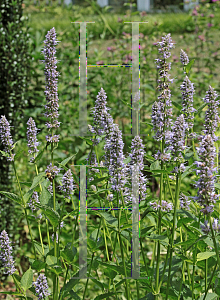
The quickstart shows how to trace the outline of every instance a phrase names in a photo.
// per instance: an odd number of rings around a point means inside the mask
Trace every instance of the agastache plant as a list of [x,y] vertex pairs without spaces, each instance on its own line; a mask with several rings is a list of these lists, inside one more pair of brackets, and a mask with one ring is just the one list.
[[215,192],[215,185],[214,187],[216,176],[212,173],[217,170],[214,168],[214,164],[216,153],[215,147],[214,146],[214,142],[211,135],[209,134],[200,137],[200,147],[197,147],[198,154],[200,161],[195,161],[196,167],[197,165],[196,174],[201,176],[195,185],[198,189],[197,196],[193,198],[203,207],[201,210],[204,215],[211,214],[214,210],[214,205],[219,196]]
[[218,106],[220,102],[217,100],[215,99],[219,96],[211,86],[209,86],[209,90],[206,93],[206,95],[204,99],[203,98],[204,102],[208,104],[208,108],[205,115],[205,123],[204,125],[205,129],[203,130],[204,134],[209,134],[211,135],[213,140],[216,141],[218,140],[218,137],[216,137],[215,133],[218,125],[220,121],[220,119],[218,115]]
[[4,269],[4,273],[7,274],[12,275],[16,270],[14,263],[15,263],[12,256],[12,248],[10,245],[11,242],[10,241],[7,233],[4,229],[1,233],[0,238],[0,249],[1,247],[0,254],[0,260],[2,261]]
[[29,154],[33,154],[34,156],[30,158],[30,162],[34,162],[33,161],[35,157],[35,156],[39,150],[38,151],[37,147],[39,144],[39,142],[37,142],[37,136],[36,138],[37,133],[37,129],[35,123],[35,121],[30,117],[27,123],[28,127],[27,128],[27,138],[29,150],[28,149]]
[[181,63],[185,66],[189,63],[189,59],[187,54],[181,49],[180,54],[180,59]]
[[[58,73],[56,64],[58,62],[55,55],[56,53],[56,45],[60,42],[56,40],[56,34],[54,26],[46,35],[45,46],[42,52],[44,54],[45,60],[42,61],[45,63],[45,74],[46,88],[45,92],[47,104],[45,106],[46,111],[45,115],[48,119],[48,122],[44,125],[46,125],[48,129],[55,129],[60,126],[60,122],[58,122],[58,115],[59,117],[58,110],[59,106],[58,101],[58,87],[57,85],[59,73]],[[48,143],[59,142],[59,135],[50,134],[45,137]]]
[[44,274],[40,274],[37,279],[36,282],[33,282],[33,286],[35,287],[35,295],[38,296],[38,300],[42,300],[46,298],[46,297],[50,295],[50,294],[48,290],[48,285],[46,276]]
[[13,142],[10,130],[10,125],[8,121],[5,116],[1,116],[0,123],[0,135],[1,141],[4,147],[4,151],[9,154],[6,158],[9,161],[13,161],[14,159],[15,154],[12,153],[13,146]]
[[73,184],[74,182],[70,168],[64,175],[62,179],[62,185],[59,187],[60,189],[63,193],[65,197],[65,198],[69,198],[70,200],[70,195],[72,194],[74,189],[76,186]]

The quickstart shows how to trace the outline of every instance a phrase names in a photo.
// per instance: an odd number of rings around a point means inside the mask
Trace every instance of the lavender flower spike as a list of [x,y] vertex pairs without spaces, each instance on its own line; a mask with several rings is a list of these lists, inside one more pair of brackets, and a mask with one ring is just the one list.
[[174,126],[172,127],[171,136],[170,140],[167,140],[166,143],[169,143],[168,149],[170,149],[175,161],[177,161],[182,162],[183,158],[182,153],[185,149],[186,148],[185,143],[185,131],[188,127],[187,123],[185,121],[184,116],[182,113],[176,120]]
[[11,241],[10,243],[9,238],[7,233],[4,229],[1,233],[0,238],[0,246],[1,250],[0,255],[0,259],[3,263],[3,265],[5,269],[4,271],[6,275],[7,274],[12,275],[16,270],[15,266],[14,268],[14,263],[15,263],[11,254],[12,254],[12,248],[10,245]]
[[44,274],[40,274],[37,279],[35,283],[34,281],[32,285],[36,288],[35,289],[36,294],[34,295],[38,296],[38,300],[46,299],[44,298],[50,295],[50,293],[48,291],[48,285],[46,276]]
[[[35,121],[30,117],[27,123],[28,127],[27,128],[27,138],[29,150],[28,149],[29,154],[33,154],[35,155],[39,150],[38,151],[37,147],[39,144],[39,142],[37,142],[37,138],[36,137],[37,133],[37,129],[35,123]],[[35,157],[33,156],[30,160],[30,162],[34,162],[33,161]]]
[[217,127],[220,121],[220,119],[218,115],[218,110],[219,100],[215,100],[218,96],[218,95],[211,86],[209,86],[209,89],[206,93],[206,95],[204,99],[203,98],[204,102],[208,103],[208,108],[205,115],[205,125],[204,123],[205,130],[202,131],[206,134],[210,134],[215,142],[216,140],[217,142],[218,138],[215,134]]
[[180,57],[181,63],[185,66],[189,63],[189,59],[187,54],[181,49],[180,53]]
[[62,186],[60,186],[60,190],[62,190],[65,196],[65,198],[69,198],[70,200],[70,196],[73,192],[73,190],[75,187],[73,183],[74,182],[73,179],[72,174],[70,168],[64,175],[62,179]]
[[182,85],[180,87],[181,92],[182,96],[182,107],[183,105],[182,112],[184,113],[185,119],[188,124],[188,128],[192,128],[193,126],[193,124],[192,120],[194,119],[193,112],[195,112],[197,110],[193,108],[193,96],[195,92],[193,85],[189,79],[187,75],[184,80]]
[[[45,74],[46,88],[45,92],[47,103],[45,106],[46,111],[45,115],[50,121],[46,123],[47,128],[57,128],[60,126],[60,122],[58,122],[58,115],[59,117],[58,110],[59,106],[58,101],[58,88],[57,83],[59,74],[57,70],[56,72],[57,67],[56,65],[58,61],[55,56],[56,52],[55,46],[60,42],[56,40],[56,34],[54,26],[46,35],[45,46],[42,52],[44,54],[45,60],[42,61],[45,63]],[[46,137],[46,141],[50,143],[59,141],[59,135],[50,135]]]
[[164,37],[162,37],[162,42],[158,42],[157,47],[158,45],[158,50],[160,55],[158,59],[156,59],[157,67],[159,71],[158,88],[160,94],[157,101],[153,104],[152,111],[152,118],[153,128],[156,133],[154,137],[157,141],[164,139],[166,139],[166,135],[171,125],[172,121],[171,117],[172,115],[172,104],[170,99],[171,97],[171,92],[169,88],[170,82],[173,82],[173,79],[168,78],[171,76],[167,73],[171,68],[171,63],[167,63],[165,60],[171,56],[171,52],[169,50],[174,47],[174,43],[172,41],[170,34],[168,34]]
[[11,152],[13,148],[13,142],[12,137],[10,131],[10,125],[5,116],[1,116],[0,123],[0,138],[2,143],[4,147],[4,151],[10,155],[7,159],[9,161],[13,161],[14,159],[15,154],[12,154]]
[[214,187],[216,177],[212,174],[217,170],[214,168],[214,164],[216,153],[216,151],[214,146],[214,142],[211,135],[200,136],[201,143],[199,148],[197,147],[198,154],[201,161],[196,161],[195,163],[197,166],[196,173],[200,175],[199,179],[195,185],[195,187],[199,189],[197,193],[198,196],[193,198],[198,201],[199,204],[205,207],[201,210],[205,216],[213,212],[214,205],[219,196],[215,192],[215,185]]

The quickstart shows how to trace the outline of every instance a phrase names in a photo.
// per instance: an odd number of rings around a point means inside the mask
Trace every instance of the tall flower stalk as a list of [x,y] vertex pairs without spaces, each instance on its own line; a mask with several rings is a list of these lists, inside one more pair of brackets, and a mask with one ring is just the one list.
[[[59,74],[57,70],[57,60],[55,55],[56,53],[56,47],[55,47],[58,43],[56,36],[55,28],[53,27],[47,34],[44,43],[45,45],[42,51],[43,55],[44,53],[45,60],[42,61],[45,63],[45,76],[46,88],[45,92],[47,104],[45,106],[46,111],[45,115],[48,119],[48,122],[45,124],[50,131],[51,129],[51,134],[47,135],[46,138],[47,143],[51,144],[51,160],[52,168],[54,165],[53,152],[54,148],[54,144],[59,142],[59,135],[54,135],[53,130],[58,128],[60,126],[60,122],[58,120],[58,115],[59,117],[58,110],[59,106],[58,101],[58,87],[57,83]],[[58,300],[57,274],[56,276],[55,274],[53,282],[53,290],[54,300]],[[53,179],[53,207],[55,211],[56,209],[55,183]],[[54,239],[54,255],[58,257],[57,245],[56,244],[56,239]],[[54,227],[53,230],[55,237],[56,235],[56,231]]]
[[[174,79],[170,79],[170,75],[168,72],[171,68],[171,63],[167,63],[167,59],[171,56],[170,50],[174,47],[174,43],[172,41],[171,36],[172,35],[168,34],[164,37],[162,37],[162,42],[158,42],[156,46],[158,47],[159,57],[156,61],[158,71],[159,75],[158,84],[159,82],[158,89],[160,93],[157,101],[153,104],[152,109],[152,118],[153,128],[156,133],[154,137],[156,141],[161,141],[161,145],[160,154],[164,156],[164,148],[165,140],[169,137],[170,131],[170,127],[172,123],[172,118],[171,120],[172,113],[171,92],[169,88],[170,84]],[[157,253],[156,274],[156,289],[157,299],[159,296],[159,275],[160,253],[160,241],[158,241]],[[160,182],[160,189],[159,202],[160,208],[162,205],[162,195],[163,191],[162,187],[163,183],[163,173],[161,173]],[[158,230],[158,234],[161,235],[161,210],[159,207]],[[161,170],[163,167],[164,161],[162,159],[161,164]]]

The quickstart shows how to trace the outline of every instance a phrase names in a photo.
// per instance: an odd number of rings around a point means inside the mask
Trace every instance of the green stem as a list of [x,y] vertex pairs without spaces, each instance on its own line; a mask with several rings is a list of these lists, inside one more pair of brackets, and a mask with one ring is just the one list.
[[209,289],[210,289],[210,286],[215,273],[218,263],[219,262],[216,262],[212,275],[210,279],[209,284],[205,292],[205,294],[203,300],[205,300],[207,294]]
[[40,238],[42,249],[43,257],[44,255],[44,248],[42,238],[40,224],[40,220],[38,220],[38,227]]
[[181,178],[181,174],[177,174],[176,177],[176,186],[175,201],[174,208],[173,221],[172,234],[171,243],[170,256],[169,267],[168,278],[167,285],[166,296],[166,300],[168,299],[169,291],[170,278],[171,272],[172,261],[173,247],[174,238],[176,223],[176,213],[178,204],[179,194],[180,184]]

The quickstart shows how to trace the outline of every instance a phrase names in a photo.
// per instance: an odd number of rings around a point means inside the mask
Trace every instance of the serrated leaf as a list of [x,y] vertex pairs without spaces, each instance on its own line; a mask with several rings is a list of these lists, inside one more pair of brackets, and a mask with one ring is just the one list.
[[24,150],[22,149],[20,150],[15,154],[14,159],[15,160],[20,157],[23,152],[24,154]]
[[39,205],[41,204],[36,203],[36,207],[40,208],[49,220],[52,225],[52,226],[56,227],[58,226],[60,217],[57,211],[55,211],[51,208],[44,205]]
[[197,256],[197,261],[199,261],[203,260],[208,259],[208,258],[213,256],[217,254],[214,252],[201,252],[203,253],[198,253]]
[[23,291],[27,291],[27,289],[28,289],[32,286],[33,278],[33,271],[30,267],[23,275],[21,279],[21,287],[25,290]]
[[118,273],[113,270],[111,270],[105,269],[104,274],[108,277],[112,279],[114,279],[116,276],[117,274]]
[[22,198],[21,200],[20,197],[15,194],[3,191],[0,191],[0,194],[2,194],[10,199],[14,201],[22,206],[23,206],[22,202]]
[[0,150],[0,153],[5,157],[9,157],[10,156],[9,153],[3,152],[5,151]]
[[90,182],[89,181],[89,185],[93,185],[106,179],[110,178],[110,176],[104,176],[106,177],[97,178]]
[[57,264],[57,257],[51,255],[47,255],[46,262],[49,266],[53,266]]
[[67,262],[69,264],[73,261],[75,256],[77,252],[77,250],[73,245],[71,248],[71,243],[69,243],[65,246],[64,250],[60,252],[60,254]]
[[161,170],[161,168],[160,164],[158,160],[155,161],[155,162],[150,165],[150,170]]
[[32,266],[32,270],[33,269],[39,272],[43,269],[45,268],[46,263],[39,260],[35,260],[32,264],[31,268]]
[[81,299],[77,294],[77,293],[72,290],[71,292],[70,290],[69,294],[71,295],[70,299],[69,297],[68,300],[73,299],[77,300],[81,300]]
[[102,284],[103,283],[97,280],[92,278],[91,280],[96,284],[102,289],[103,292],[104,289],[104,285]]
[[43,172],[39,173],[35,178],[34,176],[33,182],[31,188],[32,189],[36,188],[38,184],[40,184],[43,180],[41,179],[45,179],[45,174],[46,173]]
[[65,166],[72,158],[76,156],[78,152],[77,153],[63,160],[60,164],[61,166]]
[[207,104],[208,103],[203,103],[197,110],[197,112],[194,112],[194,116],[198,115]]
[[34,191],[34,189],[30,189],[23,197],[25,204],[28,202]]
[[148,122],[142,122],[142,124],[145,124],[152,128],[153,128],[153,124],[152,124]]
[[51,194],[45,186],[42,186],[42,191],[40,195],[40,201],[41,205],[46,205],[48,204],[50,199],[51,199],[52,195]]
[[52,272],[57,275],[61,274],[63,271],[61,266],[55,265],[50,268],[51,272]]
[[117,227],[118,223],[118,219],[114,217],[109,213],[105,212],[96,212],[96,213],[104,218],[108,223],[109,224],[112,226]]
[[146,238],[156,240],[158,240],[168,245],[169,244],[169,240],[167,236],[159,235],[151,234],[153,235],[147,236],[146,237]]

